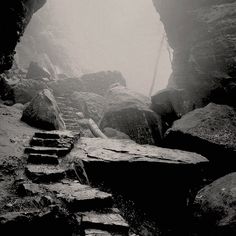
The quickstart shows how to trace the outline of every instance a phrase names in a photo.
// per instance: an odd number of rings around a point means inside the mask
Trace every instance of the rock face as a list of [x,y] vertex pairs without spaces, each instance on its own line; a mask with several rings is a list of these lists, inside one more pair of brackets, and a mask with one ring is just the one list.
[[159,116],[154,113],[153,111],[148,108],[149,103],[149,99],[144,96],[131,91],[121,86],[119,86],[111,89],[108,93],[106,100],[108,104],[105,109],[104,114],[102,118],[100,123],[100,127],[102,130],[107,127],[115,129],[126,134],[133,140],[140,144],[153,144],[157,145],[161,143],[162,137],[162,122]]
[[21,120],[25,122],[34,127],[38,127],[47,130],[60,130],[65,129],[65,125],[64,122],[61,117],[59,109],[53,96],[49,90],[45,89],[46,90],[41,91],[38,95],[34,97],[30,103],[23,112],[23,114]]
[[123,86],[126,86],[126,82],[124,78],[120,72],[109,72],[111,71],[103,72],[104,71],[90,74],[86,74],[80,77],[84,85],[84,91],[90,92],[98,94],[102,96],[106,95],[107,92],[112,84],[116,84],[117,83]]
[[171,129],[168,130],[166,134],[165,142],[169,147],[173,147],[188,150],[194,151],[200,153],[204,155],[213,161],[220,161],[222,164],[225,163],[232,158],[232,160],[235,159],[236,149],[235,142],[236,144],[236,114],[235,109],[226,105],[217,105],[212,103],[203,108],[197,109],[185,115],[179,120],[175,121]]
[[0,44],[0,73],[11,68],[13,61],[14,51],[17,43],[22,35],[34,12],[35,12],[45,4],[46,0],[22,0],[18,1],[6,1],[1,7],[0,22],[0,31],[1,35]]
[[54,78],[55,74],[53,75],[49,67],[48,69],[49,63],[51,68],[55,67],[58,74],[65,74],[70,77],[77,76],[81,74],[79,66],[77,65],[78,59],[71,56],[71,41],[66,30],[69,26],[67,22],[63,21],[65,25],[60,25],[60,19],[58,22],[58,14],[55,14],[57,7],[55,3],[51,1],[47,1],[47,4],[33,17],[28,26],[21,41],[16,48],[16,57],[20,66],[27,69],[31,61],[43,62],[42,60],[48,64],[46,67]]
[[215,181],[198,192],[194,204],[196,209],[195,216],[199,222],[201,227],[200,228],[205,234],[203,235],[235,235],[236,233],[235,221],[236,217],[236,197],[235,199],[236,191],[236,173],[232,173]]
[[35,96],[38,93],[44,89],[48,89],[48,87],[45,82],[33,80],[28,79],[30,80],[22,80],[14,86],[12,88],[7,97],[15,103],[20,103],[24,104],[30,102]]
[[232,0],[211,0],[207,1],[203,0],[198,1],[192,0],[180,0],[176,1],[168,0],[163,1],[159,0],[153,0],[155,6],[161,17],[161,19],[164,24],[170,46],[174,49],[174,56],[172,64],[173,69],[173,73],[169,82],[169,87],[184,89],[188,95],[190,101],[192,105],[188,108],[191,110],[195,108],[202,107],[211,102],[235,105],[235,94],[236,84],[235,80],[236,66],[236,62],[235,26],[236,22],[235,13],[236,3]]
[[102,116],[104,107],[105,107],[106,102],[105,98],[100,95],[94,93],[82,92],[74,92],[71,97],[71,99],[75,107],[76,107],[84,114],[86,118],[90,118],[94,120],[97,124],[98,123]]
[[0,75],[0,97],[2,100],[6,100],[9,96],[11,89],[11,87],[8,82],[4,76]]

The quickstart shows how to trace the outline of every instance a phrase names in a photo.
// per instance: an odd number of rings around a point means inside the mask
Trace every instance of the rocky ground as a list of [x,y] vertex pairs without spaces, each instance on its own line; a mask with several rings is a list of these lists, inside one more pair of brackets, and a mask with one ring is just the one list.
[[17,105],[13,107],[7,107],[1,103],[0,111],[1,121],[0,128],[1,132],[0,143],[1,147],[0,149],[1,157],[0,159],[1,167],[0,171],[1,175],[1,212],[3,212],[3,208],[11,208],[13,203],[19,201],[15,195],[14,181],[20,177],[26,161],[26,157],[24,155],[24,148],[29,145],[29,141],[32,136],[37,130],[20,121],[22,113],[22,107],[18,107]]
[[[46,223],[49,216],[59,233],[61,230],[64,235],[117,235],[201,235],[216,233],[231,235],[234,231],[234,209],[228,206],[234,203],[233,197],[234,175],[224,176],[235,171],[234,163],[235,145],[235,109],[227,105],[213,104],[185,113],[184,101],[180,90],[167,89],[157,94],[150,99],[122,86],[123,78],[117,83],[116,72],[112,83],[111,72],[88,75],[85,82],[82,78],[54,80],[44,79],[41,72],[43,68],[38,65],[36,70],[29,69],[36,76],[31,78],[17,78],[17,69],[12,70],[11,74],[1,75],[1,136],[1,203],[0,228],[10,230],[9,225],[13,225],[20,231],[28,235],[30,231],[25,232],[24,228],[43,226],[39,234],[51,235],[50,229],[46,233],[43,229],[50,226]],[[100,80],[101,85],[96,89],[92,84]],[[213,218],[206,227],[206,220],[209,216]],[[12,83],[12,73],[16,77]],[[220,188],[223,193],[217,193]],[[217,218],[211,216],[215,214]]]
[[[119,214],[123,216],[129,223],[133,231],[142,235],[150,234],[155,235],[159,232],[161,223],[156,224],[156,217],[160,216],[151,209],[154,203],[162,212],[162,217],[168,217],[169,224],[173,219],[173,207],[183,207],[191,196],[190,190],[195,188],[189,177],[189,171],[194,179],[200,182],[201,171],[208,160],[197,154],[160,148],[152,146],[141,146],[130,140],[112,140],[88,138],[81,139],[72,146],[73,141],[69,141],[71,136],[68,132],[44,133],[25,124],[20,120],[23,107],[17,104],[11,107],[1,104],[1,161],[2,165],[1,172],[2,176],[1,185],[1,228],[11,233],[10,225],[15,225],[21,233],[25,224],[29,228],[35,224],[45,224],[46,217],[57,217],[65,226],[63,235],[68,235],[69,229],[77,231],[76,226],[80,222],[74,213],[75,210],[83,219],[88,228],[92,227],[90,233],[94,233],[94,224],[100,230],[118,230],[121,235],[126,235],[125,230],[127,223],[121,223],[123,219]],[[114,204],[120,211],[108,210],[110,194],[113,194]],[[152,187],[155,183],[162,190],[155,195]],[[170,205],[170,199],[164,199],[168,196],[172,196],[176,194],[175,199]],[[73,147],[72,152],[64,159],[58,158],[65,155]],[[105,210],[97,213],[96,209],[102,207],[104,203]],[[53,220],[59,233],[60,228],[58,222]],[[58,133],[64,137],[60,142],[57,138]],[[49,236],[49,232],[38,231]],[[156,180],[165,178],[165,182]],[[183,189],[176,196],[177,190]],[[171,211],[172,217],[166,211]],[[35,222],[29,226],[29,221]],[[60,208],[55,210],[55,205]],[[139,186],[143,186],[141,192]],[[41,211],[39,217],[37,211]],[[116,221],[116,227],[112,221]],[[25,235],[29,233],[24,230]],[[84,197],[87,201],[83,202]]]

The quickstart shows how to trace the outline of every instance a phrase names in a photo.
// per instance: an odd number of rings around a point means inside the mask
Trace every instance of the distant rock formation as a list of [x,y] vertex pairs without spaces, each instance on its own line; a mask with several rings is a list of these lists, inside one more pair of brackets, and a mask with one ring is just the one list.
[[48,89],[48,88],[47,84],[41,81],[34,80],[30,79],[26,80],[22,80],[18,83],[15,85],[11,87],[11,89],[8,94],[7,97],[8,100],[12,100],[15,103],[20,103],[24,104],[30,102],[36,95],[36,94],[40,92],[44,89]]
[[17,0],[19,1],[9,0],[11,1],[6,1],[2,4],[0,12],[0,32],[1,36],[0,41],[0,73],[4,71],[4,70],[8,70],[12,67],[15,50],[16,45],[20,38],[23,34],[25,29],[34,13],[45,4],[46,0]]
[[39,80],[46,79],[50,80],[51,76],[51,75],[47,69],[43,67],[42,67],[36,62],[31,62],[26,76],[26,79],[34,79]]
[[85,91],[90,92],[92,92],[98,94],[102,96],[106,95],[107,92],[113,84],[119,84],[123,86],[126,86],[126,81],[122,74],[120,72],[114,71],[103,71],[95,73],[87,74],[86,74],[80,77],[81,81],[83,82]]

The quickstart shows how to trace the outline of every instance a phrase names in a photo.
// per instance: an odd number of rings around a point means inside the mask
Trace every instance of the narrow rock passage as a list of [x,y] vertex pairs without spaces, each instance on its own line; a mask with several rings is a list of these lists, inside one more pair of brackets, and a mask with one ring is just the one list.
[[82,235],[129,235],[129,226],[120,214],[118,209],[113,208],[113,199],[111,194],[99,190],[88,185],[81,185],[78,180],[70,179],[68,175],[69,171],[68,167],[63,164],[62,160],[71,150],[79,137],[78,135],[74,135],[70,132],[67,131],[63,132],[49,132],[35,133],[35,134],[30,143],[31,147],[26,148],[25,151],[28,155],[28,163],[25,170],[27,176],[31,182],[22,184],[21,189],[25,195],[30,195],[42,193],[46,193],[52,195],[60,201],[62,201],[66,208],[74,215],[75,215],[78,223],[82,229]]

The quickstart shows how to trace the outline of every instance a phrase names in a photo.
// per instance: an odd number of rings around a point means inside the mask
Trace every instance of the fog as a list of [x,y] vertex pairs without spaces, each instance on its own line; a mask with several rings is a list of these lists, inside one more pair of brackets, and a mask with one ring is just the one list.
[[[118,70],[123,74],[127,81],[128,87],[142,93],[147,95],[149,91],[153,77],[155,65],[157,58],[161,40],[163,33],[163,26],[155,9],[151,0],[48,0],[48,4],[52,10],[53,17],[63,30],[70,46],[69,49],[71,55],[75,58],[76,62],[83,71],[94,72],[104,70]],[[169,56],[167,50],[167,43],[165,40],[161,52],[160,62],[157,75],[157,82],[154,88],[154,92],[161,89],[165,88],[171,71]],[[42,8],[37,14],[40,14]]]

